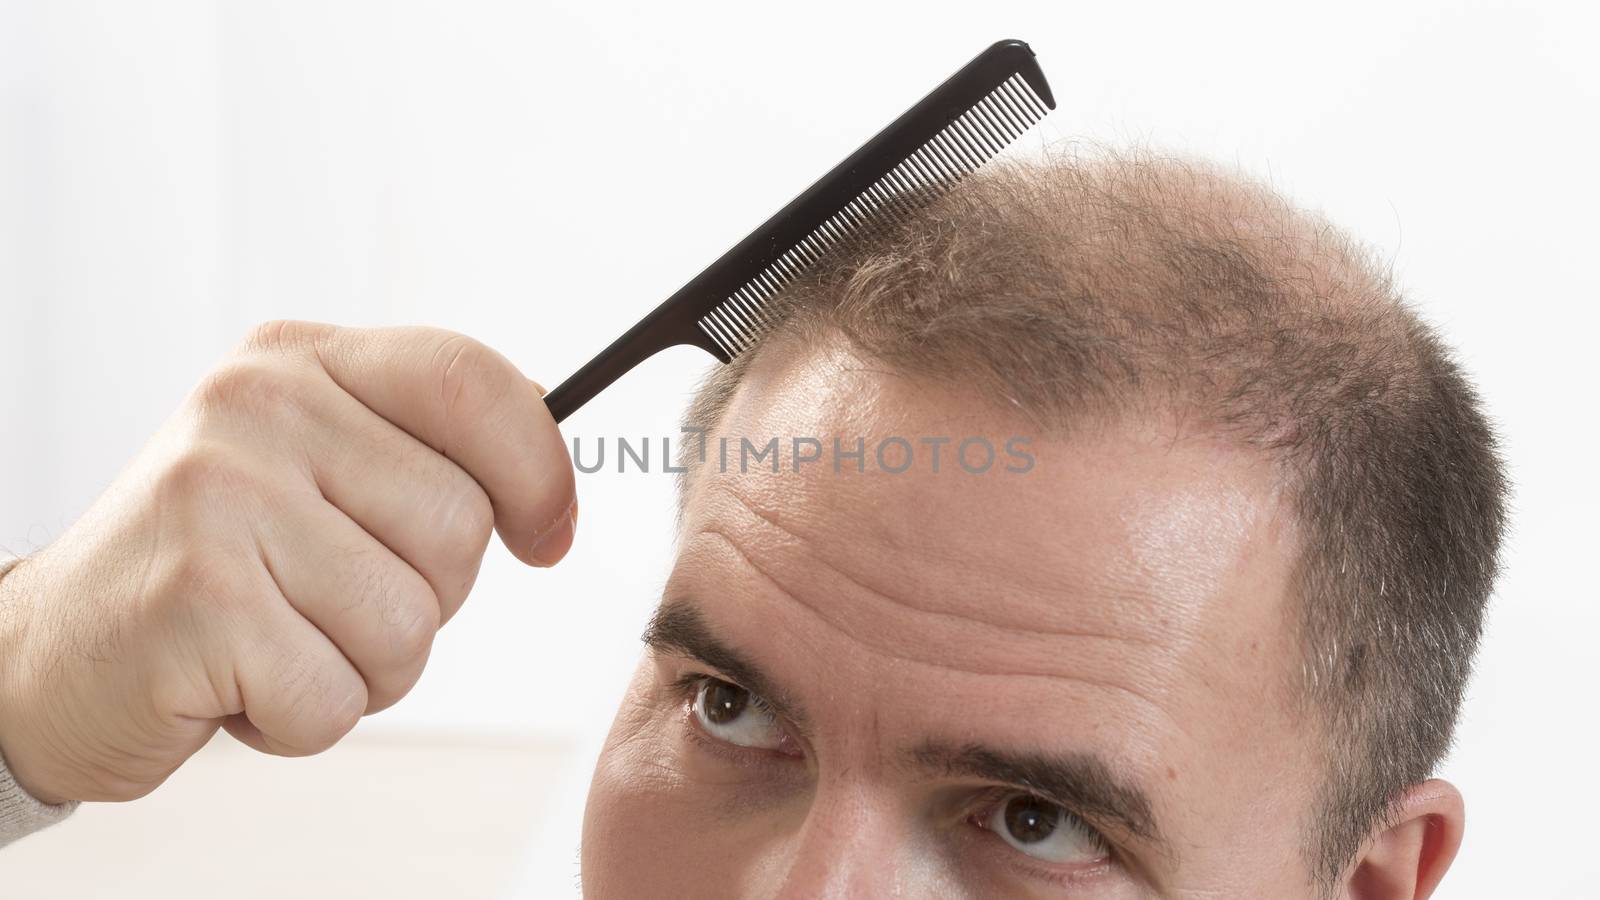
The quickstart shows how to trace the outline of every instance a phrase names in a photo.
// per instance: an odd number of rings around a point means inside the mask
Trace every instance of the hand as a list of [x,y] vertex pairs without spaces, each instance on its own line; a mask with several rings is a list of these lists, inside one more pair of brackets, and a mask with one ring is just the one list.
[[259,751],[288,756],[318,753],[344,737],[362,715],[386,708],[406,694],[420,676],[437,629],[459,609],[475,580],[492,528],[519,559],[536,566],[556,563],[571,545],[576,509],[571,459],[537,388],[499,354],[463,336],[427,328],[353,330],[301,323],[276,323],[258,328],[224,365],[209,375],[117,481],[67,533],[0,580],[0,750],[20,785],[43,801],[134,799],[156,788],[220,727]]

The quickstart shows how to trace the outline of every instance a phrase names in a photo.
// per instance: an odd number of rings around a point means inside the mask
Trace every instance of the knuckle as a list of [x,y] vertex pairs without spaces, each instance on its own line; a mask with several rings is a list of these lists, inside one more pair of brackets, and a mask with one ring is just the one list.
[[440,627],[440,613],[437,601],[426,587],[406,593],[405,599],[395,604],[388,629],[389,647],[398,667],[404,670],[419,669],[430,653],[434,639]]
[[433,639],[440,626],[439,608],[432,591],[422,577],[404,564],[397,562],[385,552],[367,554],[363,560],[351,562],[361,568],[362,576],[356,587],[362,596],[352,598],[366,622],[364,626],[379,657],[376,661],[385,673],[408,671],[419,666],[431,650]]
[[242,359],[224,365],[208,374],[197,387],[193,396],[194,402],[203,417],[243,414],[269,421],[278,421],[287,413],[299,409],[302,399],[300,379],[276,367],[250,359]]
[[464,484],[454,489],[439,502],[427,523],[428,545],[415,559],[415,567],[431,587],[440,613],[441,624],[460,606],[478,575],[484,554],[495,529],[495,510],[487,494],[477,483],[464,475],[459,477]]
[[439,386],[439,399],[446,423],[460,421],[463,416],[470,417],[490,406],[504,395],[512,366],[502,356],[484,344],[463,335],[451,333],[444,337],[434,354]]
[[274,353],[297,352],[321,338],[328,331],[328,326],[296,320],[274,320],[259,324],[250,329],[240,347],[240,354],[257,353]]
[[428,592],[426,597],[420,596],[407,608],[394,610],[385,626],[384,638],[387,658],[378,670],[368,673],[368,694],[366,712],[375,712],[393,705],[408,693],[420,679],[440,624],[439,607]]
[[331,747],[352,730],[365,712],[367,704],[367,690],[359,678],[340,673],[303,661],[289,676],[292,687],[288,694],[296,698],[292,706],[290,728],[294,736],[288,740],[295,749],[308,753],[319,753]]
[[486,493],[474,483],[470,488],[459,492],[445,509],[438,533],[442,551],[447,555],[451,568],[475,567],[487,546],[494,528],[494,509]]
[[254,476],[222,446],[210,443],[196,443],[188,446],[165,463],[155,480],[156,497],[163,510],[180,514],[192,514],[198,505],[226,496],[251,495],[254,489]]
[[335,695],[335,700],[328,710],[325,721],[326,729],[324,735],[325,747],[330,747],[349,733],[356,725],[365,713],[368,701],[368,691],[359,681],[355,681],[351,689]]

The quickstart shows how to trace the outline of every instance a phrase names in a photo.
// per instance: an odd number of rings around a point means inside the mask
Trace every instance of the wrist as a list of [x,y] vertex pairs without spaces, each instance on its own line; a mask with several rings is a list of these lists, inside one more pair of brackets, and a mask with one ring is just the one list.
[[[4,709],[13,680],[13,670],[19,654],[23,631],[20,621],[23,617],[23,602],[15,576],[27,558],[0,559],[0,725],[5,722]],[[0,736],[5,733],[0,727]]]
[[25,633],[24,595],[15,576],[23,560],[0,560],[0,846],[59,821],[70,813],[77,804],[37,793],[37,788],[20,777],[8,762],[8,746],[15,746],[17,724],[13,706],[18,687],[16,678],[24,666],[18,661]]
[[[26,671],[24,663],[28,604],[22,584],[27,557],[0,561],[0,759],[10,764],[13,759],[11,751],[17,744],[20,727],[17,702],[23,691],[21,680]],[[46,804],[58,803],[59,799],[35,792],[37,787],[24,779],[12,764],[10,774],[18,787]]]

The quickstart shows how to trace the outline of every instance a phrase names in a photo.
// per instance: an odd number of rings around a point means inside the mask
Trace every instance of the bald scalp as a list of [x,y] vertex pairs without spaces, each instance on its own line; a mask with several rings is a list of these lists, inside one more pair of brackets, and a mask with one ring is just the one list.
[[844,339],[854,352],[912,376],[979,389],[1053,435],[1135,414],[1156,414],[1267,454],[1278,467],[1306,537],[1290,608],[1303,651],[1297,691],[1327,765],[1323,790],[1306,820],[1306,862],[1319,888],[1332,887],[1404,789],[1426,779],[1447,751],[1497,567],[1508,487],[1493,433],[1474,389],[1438,337],[1401,298],[1384,263],[1345,233],[1258,183],[1201,163],[1139,153],[1083,155],[1058,149],[1037,160],[996,163],[903,223],[837,249],[775,300],[785,325],[732,363],[711,371],[690,405],[687,424],[713,432],[754,361],[772,352],[800,352]]

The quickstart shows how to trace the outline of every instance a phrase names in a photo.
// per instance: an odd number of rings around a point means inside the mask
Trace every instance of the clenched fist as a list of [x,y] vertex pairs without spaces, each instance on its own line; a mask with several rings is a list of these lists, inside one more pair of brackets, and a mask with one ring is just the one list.
[[257,750],[282,755],[314,754],[334,744],[364,715],[394,704],[418,681],[437,629],[457,611],[474,583],[492,529],[524,563],[555,564],[571,545],[576,510],[572,467],[564,443],[534,384],[497,353],[459,334],[420,328],[353,330],[302,323],[276,323],[258,328],[224,365],[209,375],[102,498],[65,535],[0,579],[0,750],[20,785],[43,801],[132,799],[152,791],[220,727]]

